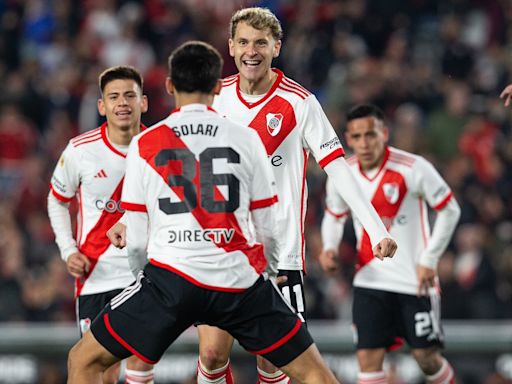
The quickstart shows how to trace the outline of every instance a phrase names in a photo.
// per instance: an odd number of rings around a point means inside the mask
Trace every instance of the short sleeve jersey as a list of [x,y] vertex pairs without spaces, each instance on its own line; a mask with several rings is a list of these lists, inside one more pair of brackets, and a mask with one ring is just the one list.
[[147,212],[149,221],[148,257],[153,264],[172,271],[199,286],[209,289],[234,292],[244,290],[252,285],[264,270],[267,264],[261,244],[257,243],[249,220],[251,210],[265,208],[277,202],[277,196],[271,170],[267,160],[264,148],[256,133],[229,120],[202,104],[190,104],[181,108],[133,139],[129,149],[126,178],[122,198],[122,207],[128,210]]
[[76,295],[85,295],[105,292],[115,289],[123,288],[130,284],[134,279],[129,267],[126,251],[118,249],[111,245],[106,235],[107,230],[119,220],[123,213],[120,207],[121,194],[125,170],[126,156],[111,144],[107,136],[106,122],[100,127],[76,137],[71,140],[64,151],[54,171],[51,181],[51,191],[56,198],[63,202],[69,202],[76,197],[78,202],[78,211],[76,240],[79,251],[90,259],[91,265],[90,273],[84,279],[76,280]]
[[[420,257],[427,245],[430,234],[427,205],[436,210],[442,209],[454,195],[446,183],[430,163],[421,157],[389,146],[386,150],[383,163],[375,175],[370,178],[363,172],[355,155],[347,159],[351,170],[384,223],[389,232],[399,246],[393,258],[382,261],[374,258],[369,238],[359,222],[354,218],[354,226],[357,239],[357,247],[359,252],[357,270],[354,280],[354,286],[363,287],[407,294],[416,294],[418,285],[416,267]],[[326,203],[327,212],[339,218],[349,213],[349,207],[328,179]]]
[[304,270],[304,222],[307,200],[306,169],[308,158],[311,152],[322,168],[336,158],[345,155],[341,143],[315,96],[299,84],[283,75],[281,71],[272,69],[278,75],[272,87],[264,96],[254,103],[247,102],[241,93],[239,85],[239,74],[224,79],[221,92],[214,100],[213,107],[221,114],[256,131],[264,145],[276,179],[279,199],[278,208],[278,221],[280,254],[278,268],[282,270]]

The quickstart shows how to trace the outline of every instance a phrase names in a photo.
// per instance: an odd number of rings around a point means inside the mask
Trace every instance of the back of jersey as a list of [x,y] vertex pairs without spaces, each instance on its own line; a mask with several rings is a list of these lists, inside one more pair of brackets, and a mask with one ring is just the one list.
[[264,147],[256,133],[219,116],[216,112],[202,104],[192,104],[183,107],[135,138],[130,148],[122,200],[124,209],[148,212],[150,226],[148,256],[153,264],[172,270],[195,284],[212,289],[235,291],[244,289],[252,285],[266,266],[262,245],[256,243],[249,225],[249,210],[271,205],[277,200],[272,175]]

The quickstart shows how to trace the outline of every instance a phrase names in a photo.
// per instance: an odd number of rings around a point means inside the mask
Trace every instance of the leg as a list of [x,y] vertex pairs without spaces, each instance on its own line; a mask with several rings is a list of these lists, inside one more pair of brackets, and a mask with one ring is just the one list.
[[120,369],[121,367],[120,362],[118,362],[108,368],[104,371],[102,376],[103,382],[103,384],[117,384],[119,380]]
[[357,350],[357,358],[359,367],[358,380],[358,384],[372,383],[377,384],[386,384],[387,382],[386,376],[383,370],[383,365],[385,354],[385,348],[363,348]]
[[427,378],[427,382],[431,384],[451,384],[455,383],[454,378],[454,373],[452,368],[448,361],[442,357],[437,347],[430,347],[428,348],[416,348],[411,350],[411,352],[423,372]]
[[229,364],[229,357],[234,341],[233,337],[228,333],[216,327],[209,326],[204,324],[197,326],[199,338],[199,347],[198,378],[198,383],[232,383],[232,379]]
[[[305,296],[303,282],[304,280],[302,271],[294,270],[280,270],[278,274],[278,287],[287,302],[296,312],[301,320],[305,323],[306,315],[306,307],[304,298]],[[257,356],[257,364],[259,384],[271,383],[276,384],[289,384],[290,380],[286,375],[270,362],[261,356]]]
[[71,350],[68,357],[68,383],[77,384],[81,384],[102,383],[102,375],[105,370],[119,361],[119,359],[113,355],[100,344],[95,338],[92,332],[86,332],[82,338]]
[[281,371],[270,362],[264,358],[258,355],[257,357],[258,381],[259,384],[271,383],[274,384],[289,384],[290,382],[289,378]]
[[330,384],[340,383],[336,379],[333,374],[322,359],[320,354],[315,344],[313,344],[301,354],[289,363],[279,368],[299,384],[313,384],[317,383]]
[[125,379],[125,384],[153,384],[154,382],[153,365],[147,363],[141,360],[135,356],[132,356],[127,359]]

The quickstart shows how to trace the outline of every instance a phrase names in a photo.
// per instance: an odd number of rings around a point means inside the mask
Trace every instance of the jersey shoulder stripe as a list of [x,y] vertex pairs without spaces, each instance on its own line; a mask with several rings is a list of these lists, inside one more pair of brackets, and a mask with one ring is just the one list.
[[75,143],[72,143],[72,144],[75,148],[85,144],[91,143],[102,139],[101,133],[100,135],[91,137],[91,138],[87,140],[83,140],[79,142]]
[[94,137],[97,135],[101,134],[101,128],[99,127],[92,130],[79,135],[75,137],[70,140],[72,144],[77,143],[81,141],[91,139],[89,138]]
[[298,96],[303,100],[308,96],[298,91],[294,89],[290,88],[283,84],[281,84],[277,87],[280,89],[287,92],[292,93]]
[[309,96],[310,94],[311,96],[311,92],[309,91],[304,87],[295,81],[287,77],[284,77],[283,80],[283,84],[285,84],[304,93]]
[[412,167],[415,162],[415,159],[412,159],[400,156],[396,156],[392,154],[391,154],[389,158],[390,163],[394,163],[402,165],[409,167]]
[[237,83],[238,79],[238,75],[234,75],[234,76],[229,77],[222,80],[222,87],[225,87],[233,85]]

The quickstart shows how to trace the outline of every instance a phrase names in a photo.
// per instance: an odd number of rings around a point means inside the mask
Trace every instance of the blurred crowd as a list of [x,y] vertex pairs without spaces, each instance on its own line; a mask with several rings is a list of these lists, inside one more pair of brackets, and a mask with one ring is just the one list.
[[[237,72],[227,52],[228,22],[233,10],[248,5],[268,6],[282,20],[284,32],[283,50],[274,65],[316,94],[341,138],[347,109],[359,102],[373,102],[385,110],[394,146],[420,154],[431,160],[453,189],[462,209],[462,217],[451,245],[439,264],[444,318],[473,319],[512,318],[512,110],[506,110],[498,96],[512,78],[512,3],[504,0],[260,0],[145,0],[138,1],[106,0],[2,0],[0,4],[0,159],[0,321],[74,321],[73,282],[58,254],[45,208],[50,175],[69,138],[96,127],[101,121],[95,106],[99,96],[97,75],[110,65],[131,64],[144,74],[150,109],[142,118],[148,126],[165,116],[174,106],[164,90],[168,54],[179,44],[192,38],[212,42],[225,57],[225,76]],[[309,206],[306,220],[308,273],[306,283],[309,318],[350,319],[351,285],[356,257],[353,234],[349,229],[340,250],[342,269],[338,276],[325,277],[315,260],[321,249],[320,224],[324,209],[325,175],[312,161],[308,170]]]

